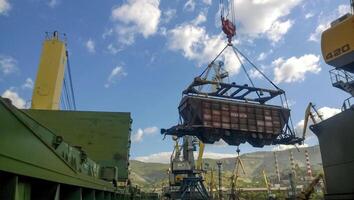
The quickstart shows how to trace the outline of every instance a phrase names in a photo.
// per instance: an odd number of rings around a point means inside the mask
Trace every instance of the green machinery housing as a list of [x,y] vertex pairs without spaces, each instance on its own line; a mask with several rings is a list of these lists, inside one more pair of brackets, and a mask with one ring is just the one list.
[[135,187],[129,186],[128,175],[130,140],[130,126],[131,122],[130,113],[67,111],[37,110],[27,109],[21,110],[14,107],[8,99],[0,98],[0,199],[28,200],[33,199],[51,199],[55,200],[66,199],[157,199],[157,194],[144,193]]

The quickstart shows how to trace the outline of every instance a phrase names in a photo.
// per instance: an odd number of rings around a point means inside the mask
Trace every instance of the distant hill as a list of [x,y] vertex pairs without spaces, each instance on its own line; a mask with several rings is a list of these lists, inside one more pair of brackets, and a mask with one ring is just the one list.
[[[162,185],[168,185],[168,178],[167,171],[169,167],[169,164],[152,163],[145,163],[140,161],[132,160],[130,161],[131,173],[131,178],[133,183],[138,185],[143,188],[149,189],[154,188],[161,188]],[[263,152],[257,152],[242,154],[241,159],[245,167],[246,175],[242,175],[241,178],[244,182],[251,182],[256,179],[261,180],[263,170],[265,170],[267,174],[271,179],[275,177],[275,166],[273,151],[265,151]],[[296,149],[292,149],[296,166],[297,173],[299,178],[303,177],[306,172],[306,163],[304,151],[307,149],[309,153],[312,168],[315,174],[322,171],[321,158],[319,146],[314,146],[312,147],[302,148],[297,151]],[[278,151],[277,154],[282,179],[286,180],[291,168],[289,158],[289,153],[288,149],[283,151]],[[233,171],[235,164],[235,158],[221,158],[223,173],[224,184],[227,185]],[[204,165],[209,167],[209,169],[213,168],[216,169],[216,159],[204,159]],[[206,178],[206,182],[208,182],[209,175],[207,173]]]

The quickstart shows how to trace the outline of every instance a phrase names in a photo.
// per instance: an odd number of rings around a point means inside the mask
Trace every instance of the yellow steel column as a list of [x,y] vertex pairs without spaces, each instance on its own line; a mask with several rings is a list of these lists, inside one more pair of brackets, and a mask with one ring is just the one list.
[[35,84],[32,97],[32,102],[31,109],[37,109],[58,110],[59,108],[60,99],[62,88],[63,81],[66,62],[66,47],[64,42],[59,39],[57,31],[53,35],[51,38],[45,40],[43,44],[39,67]]

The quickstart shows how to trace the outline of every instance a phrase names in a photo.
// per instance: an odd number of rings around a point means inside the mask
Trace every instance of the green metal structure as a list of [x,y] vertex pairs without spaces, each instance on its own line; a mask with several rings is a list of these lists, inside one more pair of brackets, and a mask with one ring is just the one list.
[[71,111],[20,110],[13,106],[9,100],[0,98],[0,199],[18,200],[43,199],[79,199],[157,199],[157,194],[145,194],[137,188],[118,182],[128,180],[128,167],[130,139],[130,126],[131,122],[130,113],[81,112]]
[[129,154],[130,146],[130,126],[131,122],[130,113],[106,112],[67,111],[39,110],[22,110],[27,114],[41,124],[51,130],[57,135],[61,137],[72,146],[79,146],[94,160],[99,163],[100,166],[112,167],[113,166],[118,168],[118,181],[123,182],[127,181],[128,177]]

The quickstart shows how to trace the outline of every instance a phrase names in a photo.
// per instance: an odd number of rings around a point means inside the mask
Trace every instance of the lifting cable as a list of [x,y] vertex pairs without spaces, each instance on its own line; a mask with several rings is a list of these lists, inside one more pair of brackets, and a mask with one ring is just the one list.
[[63,88],[61,98],[61,105],[64,110],[76,110],[76,104],[74,92],[72,77],[71,73],[71,69],[70,65],[69,54],[67,50],[66,52],[67,64],[66,68],[67,73],[64,73],[63,82]]
[[63,92],[64,98],[65,99],[69,109],[73,108],[72,107],[72,104],[70,100],[71,98],[68,96],[70,95],[68,91],[67,81],[65,77],[64,78],[64,88]]
[[[237,58],[243,69],[245,73],[253,88],[255,88],[255,86],[252,80],[245,67],[242,61],[237,52],[238,51],[235,51],[234,47],[233,50]],[[257,90],[256,93],[259,98],[261,98],[259,93],[258,92]]]
[[278,90],[282,91],[279,87],[264,74],[251,60],[240,51],[235,47],[233,46],[231,47],[237,52],[249,62],[252,66],[254,68],[271,84]]
[[74,92],[72,77],[71,73],[71,69],[70,65],[69,54],[67,50],[66,52],[67,62],[68,74],[70,85],[71,97],[72,99],[73,109],[76,110],[76,104]]

